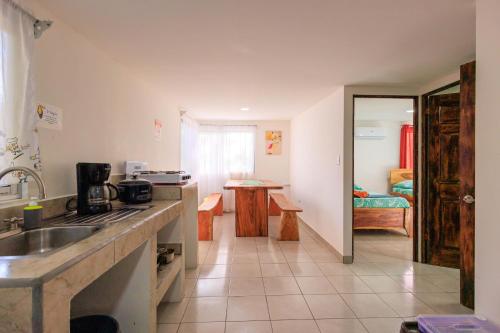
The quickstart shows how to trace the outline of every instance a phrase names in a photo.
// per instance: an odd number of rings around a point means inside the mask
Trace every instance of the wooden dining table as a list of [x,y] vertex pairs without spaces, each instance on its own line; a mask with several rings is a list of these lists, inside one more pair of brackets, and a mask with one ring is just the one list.
[[272,181],[268,180],[229,180],[224,187],[225,190],[235,190],[235,228],[237,237],[245,237],[268,236],[268,190],[273,189],[283,189],[283,186]]

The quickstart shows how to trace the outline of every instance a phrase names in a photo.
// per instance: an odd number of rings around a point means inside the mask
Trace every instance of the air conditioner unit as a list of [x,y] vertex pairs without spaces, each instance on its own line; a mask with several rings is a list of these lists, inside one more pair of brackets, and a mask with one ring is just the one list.
[[355,130],[355,138],[362,139],[384,139],[386,136],[386,132],[385,128],[381,127],[356,127]]

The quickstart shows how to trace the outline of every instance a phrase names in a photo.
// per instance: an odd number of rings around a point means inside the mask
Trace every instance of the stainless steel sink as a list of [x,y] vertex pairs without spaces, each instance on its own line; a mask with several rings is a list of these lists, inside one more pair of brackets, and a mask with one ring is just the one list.
[[25,231],[20,233],[0,240],[0,259],[6,259],[6,257],[14,257],[46,254],[53,251],[58,250],[66,246],[84,239],[90,236],[101,229],[99,226],[69,226],[67,227],[52,227]]

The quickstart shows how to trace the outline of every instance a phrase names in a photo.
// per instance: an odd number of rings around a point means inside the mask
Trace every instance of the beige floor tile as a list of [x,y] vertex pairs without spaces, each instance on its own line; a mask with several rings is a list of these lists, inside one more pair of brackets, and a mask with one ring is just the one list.
[[301,292],[299,287],[294,277],[271,277],[263,279],[265,290],[266,295],[281,295],[300,294]]
[[267,299],[271,320],[300,319],[313,319],[312,315],[302,295],[284,295],[280,296],[267,296]]
[[296,253],[284,252],[285,257],[287,261],[287,262],[292,263],[302,263],[302,262],[306,263],[310,262],[311,264],[314,260],[305,252],[300,252]]
[[225,321],[226,316],[227,302],[227,297],[202,297],[200,298],[191,298],[185,312],[182,322],[210,322]]
[[265,295],[263,282],[261,278],[231,278],[229,290],[229,296],[240,296],[261,295]]
[[392,275],[410,275],[414,274],[413,270],[413,266],[412,262],[379,262],[378,265],[382,271],[383,271],[387,274]]
[[265,277],[288,276],[293,276],[288,264],[286,263],[262,263],[261,266],[262,276]]
[[365,319],[360,319],[363,325],[365,326],[369,333],[399,333],[402,323],[402,319],[398,318],[367,318]]
[[440,291],[449,292],[460,292],[460,279],[455,279],[457,278],[447,275],[424,275],[426,276],[421,276],[425,279],[436,286],[442,290]]
[[171,302],[173,303],[166,302],[160,303],[157,309],[157,322],[162,324],[165,323],[180,323],[181,321],[187,306],[189,302],[189,298],[185,298],[180,302]]
[[225,329],[225,323],[223,322],[212,322],[208,323],[182,323],[179,327],[178,333],[224,333]]
[[177,332],[179,325],[180,324],[158,324],[157,327],[157,333],[177,333]]
[[247,321],[243,322],[226,322],[226,329],[225,333],[272,333],[271,321]]
[[260,267],[261,266],[257,263],[248,263],[246,264],[233,264],[231,268],[230,276],[233,277],[262,277]]
[[408,292],[408,290],[404,288],[401,284],[396,283],[394,280],[387,276],[360,276],[360,279],[374,291],[377,293],[389,293],[404,292]]
[[350,264],[349,267],[356,275],[386,275],[386,274],[377,264],[371,263],[355,263],[351,265]]
[[304,295],[309,294],[334,294],[337,292],[326,277],[320,276],[322,277],[296,277],[296,281],[301,291]]
[[227,321],[241,321],[264,320],[269,320],[269,314],[266,300],[265,296],[243,296],[239,297],[230,297],[228,300]]
[[395,311],[401,317],[406,317],[415,316],[423,314],[432,314],[435,312],[433,310],[421,301],[409,293],[383,293],[378,296]]
[[315,319],[338,318],[355,318],[354,314],[344,301],[339,295],[303,295]]
[[229,276],[229,274],[231,267],[230,265],[200,265],[200,269],[199,278],[223,278]]
[[197,279],[186,278],[185,280],[184,289],[184,297],[191,297],[192,294],[197,283]]
[[272,252],[259,252],[258,256],[259,258],[259,262],[263,264],[266,263],[285,263],[287,262],[285,256],[280,252],[282,251],[276,251]]
[[289,265],[291,270],[295,277],[296,276],[323,276],[323,274],[319,268],[317,264],[310,262],[312,263],[304,262],[290,262]]
[[342,294],[342,297],[347,304],[354,312],[358,318],[365,318],[388,317],[397,317],[398,315],[375,294]]
[[440,288],[433,284],[429,281],[423,276],[417,275],[391,275],[390,278],[396,282],[400,284],[406,289],[412,292],[443,292]]
[[312,258],[314,262],[318,263],[322,262],[327,263],[327,262],[334,263],[341,263],[342,259],[338,256],[334,254],[327,251],[325,252],[310,252],[309,250],[308,255]]
[[472,310],[467,308],[460,304],[460,297],[459,293],[414,293],[415,298],[416,297],[427,305],[432,309],[439,314],[471,314],[474,312]]
[[316,321],[316,322],[320,329],[321,333],[366,333],[367,331],[358,319],[322,319]]
[[232,262],[234,264],[256,263],[260,262],[259,261],[259,258],[256,251],[255,253],[251,253],[235,254],[233,255]]
[[318,263],[317,265],[324,274],[325,275],[354,275],[354,273],[350,268],[351,265],[347,265],[340,263]]
[[192,294],[192,297],[197,297],[218,296],[227,296],[229,291],[229,278],[215,278],[213,279],[199,279],[196,285]]
[[283,320],[279,321],[272,321],[273,333],[319,333],[318,328],[314,320]]
[[231,254],[227,253],[220,253],[218,252],[214,254],[208,254],[205,258],[203,263],[206,264],[223,264],[228,265],[232,263],[233,257]]
[[374,293],[359,277],[352,275],[334,275],[327,277],[336,290],[340,293]]

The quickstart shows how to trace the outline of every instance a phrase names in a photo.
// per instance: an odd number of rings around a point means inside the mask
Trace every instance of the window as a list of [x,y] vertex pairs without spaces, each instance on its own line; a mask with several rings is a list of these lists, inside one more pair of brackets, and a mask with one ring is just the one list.
[[199,172],[206,175],[213,174],[222,174],[227,176],[239,174],[246,175],[253,175],[255,167],[255,126],[201,126],[199,136]]
[[[199,130],[198,149],[198,174],[199,194],[201,199],[211,193],[216,192],[220,193],[223,192],[223,187],[227,180],[232,179],[242,179],[251,178],[255,171],[255,152],[256,126],[223,126],[201,125]],[[224,205],[229,209],[231,202],[230,193],[224,193]]]

